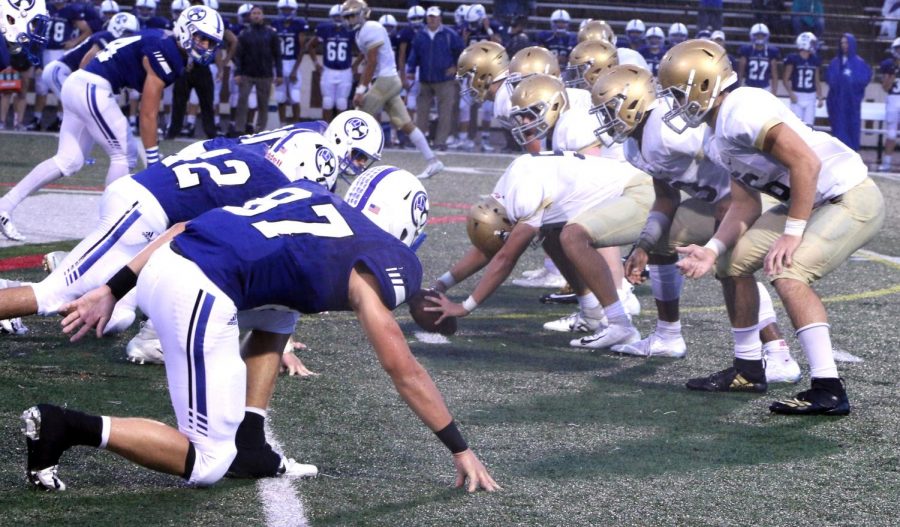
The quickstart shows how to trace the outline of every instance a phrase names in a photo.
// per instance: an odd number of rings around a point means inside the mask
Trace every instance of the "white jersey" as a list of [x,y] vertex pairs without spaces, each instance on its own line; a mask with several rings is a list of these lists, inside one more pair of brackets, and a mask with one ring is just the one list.
[[569,110],[578,110],[588,113],[592,106],[591,94],[589,90],[568,87],[565,89],[569,104]]
[[743,86],[730,93],[720,107],[714,132],[714,140],[705,144],[706,155],[712,160],[729,170],[732,177],[754,189],[769,194],[782,201],[790,200],[790,181],[788,169],[772,156],[761,151],[762,144],[769,130],[780,123],[789,126],[815,153],[821,162],[816,188],[815,206],[841,195],[867,178],[867,168],[858,154],[850,149],[833,136],[809,128],[768,90]]
[[509,118],[511,107],[511,91],[509,87],[508,81],[504,81],[496,92],[493,107],[494,118],[503,123],[507,122]]
[[379,47],[373,78],[396,76],[398,75],[396,64],[396,59],[390,42],[390,38],[387,32],[383,26],[377,22],[373,21],[366,21],[359,30],[356,36],[357,47],[364,53],[368,52],[372,48]]
[[691,196],[706,202],[714,203],[729,195],[731,182],[728,171],[706,158],[703,152],[704,137],[711,133],[707,125],[702,125],[696,128],[688,128],[680,135],[662,121],[665,111],[665,104],[650,112],[646,119],[640,144],[634,137],[629,137],[623,145],[626,158],[635,167],[679,190],[683,190]]
[[536,228],[545,225],[565,223],[584,211],[600,205],[606,200],[620,196],[632,174],[621,171],[615,162],[598,157],[581,155],[570,152],[562,153],[544,152],[539,154],[525,154],[514,160],[494,187],[492,196],[505,206],[509,220],[514,223],[521,221]]
[[617,48],[617,56],[620,65],[635,65],[643,68],[649,71],[652,71],[645,59],[638,51],[628,48]]

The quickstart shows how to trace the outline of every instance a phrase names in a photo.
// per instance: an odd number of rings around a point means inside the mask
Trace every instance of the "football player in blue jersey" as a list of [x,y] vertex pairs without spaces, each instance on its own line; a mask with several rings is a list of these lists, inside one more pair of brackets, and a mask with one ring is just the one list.
[[128,123],[114,97],[123,87],[142,91],[140,117],[140,135],[146,151],[148,166],[159,161],[157,138],[157,114],[163,90],[183,72],[187,60],[205,65],[212,61],[216,47],[221,40],[224,25],[218,13],[204,6],[193,6],[183,12],[172,37],[158,30],[149,30],[133,36],[113,41],[105,50],[86,56],[87,65],[71,75],[62,88],[61,99],[68,110],[61,130],[58,150],[55,156],[39,164],[21,181],[0,200],[0,233],[11,239],[24,239],[11,222],[10,213],[27,196],[52,181],[75,173],[83,166],[88,147],[95,142],[99,143],[111,158],[106,180],[107,185],[128,173],[127,154]]
[[646,44],[638,50],[647,62],[650,71],[654,77],[657,75],[660,61],[665,53],[665,35],[662,29],[658,26],[654,26],[647,29],[645,36]]
[[21,53],[34,65],[40,64],[43,52],[48,43],[51,20],[44,0],[36,0],[25,2],[8,2],[0,3],[0,33],[3,37],[2,45],[6,46],[9,53],[13,55]]
[[644,36],[646,30],[646,26],[642,20],[638,19],[632,19],[627,22],[625,30],[626,39],[617,39],[616,46],[620,48],[629,48],[638,52],[645,43]]
[[751,43],[743,45],[739,48],[738,75],[745,86],[769,89],[773,94],[777,94],[778,82],[779,78],[777,72],[779,62],[781,58],[781,53],[778,47],[769,44],[769,29],[765,24],[757,23],[750,30]]
[[879,171],[890,171],[892,167],[892,156],[896,145],[897,127],[900,120],[900,78],[897,74],[898,66],[900,66],[900,37],[892,42],[891,50],[892,56],[882,61],[879,68],[882,78],[881,84],[886,94],[885,126],[886,130],[885,152],[879,167]]
[[173,29],[173,22],[165,17],[157,15],[157,0],[136,0],[134,9],[134,13],[140,21],[142,30],[151,28],[160,29],[165,29],[169,30]]
[[821,62],[816,53],[817,40],[814,34],[809,32],[799,34],[796,40],[797,51],[789,55],[785,60],[785,67],[783,75],[783,82],[791,101],[791,110],[809,126],[814,124],[816,106],[823,107],[824,101],[821,92],[819,69]]
[[[300,95],[302,80],[299,74],[301,61],[306,47],[306,34],[309,30],[309,26],[304,18],[296,16],[298,6],[296,0],[278,0],[277,7],[281,16],[271,23],[278,35],[281,46],[283,84],[275,86],[275,95],[281,124],[300,121]],[[291,109],[291,117],[290,121],[286,118],[286,110],[289,105]]]
[[551,29],[538,32],[536,39],[536,44],[543,46],[552,52],[559,59],[559,65],[561,69],[565,68],[568,62],[568,57],[576,43],[576,36],[569,29],[571,18],[568,12],[563,9],[556,9],[550,16]]
[[[352,85],[352,71],[351,67],[352,59],[353,31],[344,23],[341,17],[341,4],[334,4],[328,13],[331,20],[319,24],[316,29],[315,36],[309,47],[309,54],[317,71],[321,74],[320,81],[320,88],[322,96],[323,120],[330,121],[335,111],[342,112],[347,109]],[[322,50],[322,64],[317,61],[317,50],[320,46]]]
[[[392,167],[375,167],[355,181],[344,201],[310,182],[297,182],[244,205],[213,210],[190,222],[170,229],[108,282],[73,304],[63,329],[78,339],[96,326],[100,331],[117,298],[136,285],[140,306],[156,320],[167,353],[188,357],[187,361],[166,362],[170,393],[179,429],[148,420],[95,416],[46,404],[37,405],[23,413],[28,451],[28,479],[37,487],[53,490],[66,488],[56,473],[61,455],[72,446],[82,445],[108,449],[150,469],[181,476],[196,486],[212,485],[226,473],[238,451],[239,425],[245,413],[246,367],[241,357],[236,320],[249,308],[278,305],[294,312],[314,313],[326,310],[353,311],[401,397],[451,451],[456,469],[456,486],[492,491],[500,488],[468,446],[429,375],[414,358],[391,311],[420,289],[422,266],[409,246],[425,225],[428,209],[427,193],[411,173]],[[271,312],[253,331],[274,339],[292,331],[295,318]],[[277,368],[277,351],[274,346],[258,357],[272,371]],[[319,265],[326,258],[330,265]]]

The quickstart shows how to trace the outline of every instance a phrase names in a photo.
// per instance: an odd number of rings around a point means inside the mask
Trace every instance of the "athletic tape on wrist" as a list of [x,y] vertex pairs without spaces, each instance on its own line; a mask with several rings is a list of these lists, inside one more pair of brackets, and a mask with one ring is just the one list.
[[455,279],[449,271],[441,275],[437,280],[441,283],[447,288],[449,288],[453,286],[457,283]]
[[716,257],[717,257],[727,250],[726,245],[719,240],[715,238],[711,238],[703,247],[713,251]]
[[802,236],[805,230],[807,224],[807,220],[801,220],[788,217],[785,224],[784,233],[786,235],[798,236]]
[[117,301],[124,297],[129,291],[135,287],[137,279],[137,275],[127,266],[125,266],[112,276],[106,284],[110,289],[112,294]]
[[462,303],[462,307],[468,312],[471,313],[478,305],[478,304],[471,295]]
[[446,427],[439,431],[435,432],[435,434],[442,443],[454,454],[461,453],[468,449],[467,443],[458,429],[456,425],[455,421],[451,421]]

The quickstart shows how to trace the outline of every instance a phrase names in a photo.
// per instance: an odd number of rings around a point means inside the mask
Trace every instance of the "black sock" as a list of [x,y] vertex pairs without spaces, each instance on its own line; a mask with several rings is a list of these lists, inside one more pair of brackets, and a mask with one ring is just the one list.
[[235,443],[238,448],[260,448],[265,446],[266,442],[264,428],[264,417],[258,413],[246,411],[244,418],[237,431],[235,439]]
[[839,378],[813,378],[811,384],[813,388],[818,388],[823,389],[836,396],[840,396],[846,393],[843,384]]
[[733,365],[738,371],[745,375],[749,381],[761,381],[765,380],[765,372],[762,359],[756,360],[748,360],[735,358]]
[[102,419],[100,416],[90,415],[79,411],[62,408],[62,414],[66,429],[66,436],[68,441],[72,446],[77,445],[84,445],[94,447],[99,447],[102,440]]

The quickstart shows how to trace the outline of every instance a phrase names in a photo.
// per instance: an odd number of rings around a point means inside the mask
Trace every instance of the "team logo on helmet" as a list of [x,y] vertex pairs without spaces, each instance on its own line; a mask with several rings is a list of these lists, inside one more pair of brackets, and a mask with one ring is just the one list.
[[36,0],[8,0],[8,3],[15,9],[19,11],[27,11],[34,7]]
[[337,161],[332,151],[324,146],[319,146],[316,151],[315,157],[316,167],[319,172],[323,177],[328,178],[332,176],[337,168]]
[[428,211],[427,208],[427,201],[428,199],[426,193],[420,191],[413,197],[411,209],[412,221],[416,228],[422,227],[426,223]]
[[204,9],[193,9],[187,12],[187,18],[193,22],[198,22],[204,19],[207,13]]
[[344,126],[344,131],[346,135],[355,141],[365,138],[368,134],[368,126],[364,120],[357,117],[352,117],[354,118],[348,119]]

